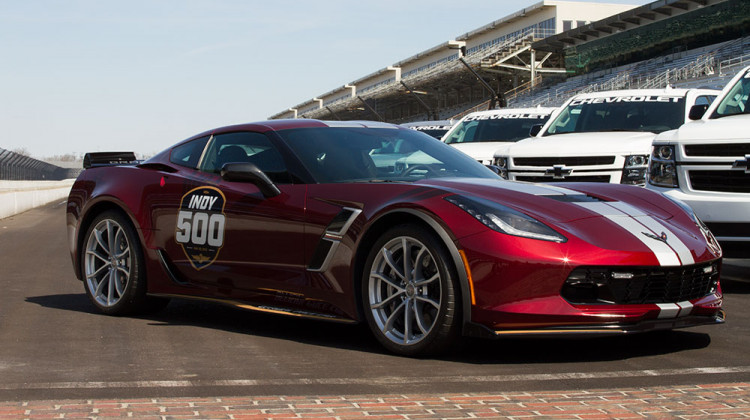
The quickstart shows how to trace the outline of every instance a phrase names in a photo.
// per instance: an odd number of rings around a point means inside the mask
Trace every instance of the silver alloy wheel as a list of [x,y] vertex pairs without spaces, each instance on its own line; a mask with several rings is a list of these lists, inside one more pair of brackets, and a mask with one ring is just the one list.
[[125,232],[122,226],[112,219],[103,219],[91,231],[86,244],[84,261],[85,279],[89,291],[98,304],[104,307],[112,307],[119,302],[126,290],[130,279],[130,273],[132,262],[129,243]]
[[394,343],[401,345],[412,345],[420,342],[432,331],[435,326],[442,303],[442,284],[438,266],[432,254],[424,244],[412,237],[406,236],[399,236],[386,243],[380,250],[374,259],[369,277],[368,290],[370,309],[376,323],[382,334]]

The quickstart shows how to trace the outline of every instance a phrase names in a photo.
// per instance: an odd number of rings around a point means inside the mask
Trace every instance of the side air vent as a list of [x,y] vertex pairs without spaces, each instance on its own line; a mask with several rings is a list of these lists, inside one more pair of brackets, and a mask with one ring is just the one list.
[[159,248],[157,251],[162,267],[172,281],[175,283],[183,286],[189,284],[188,282],[181,280],[177,274],[177,270],[176,269],[167,256],[165,251]]
[[333,249],[338,245],[338,242],[327,238],[322,238],[318,243],[314,253],[311,261],[308,267],[308,270],[315,271],[321,271],[321,269],[324,265],[329,254],[332,254]]
[[308,266],[309,271],[319,272],[326,271],[331,260],[341,242],[341,240],[362,210],[358,209],[345,207],[335,216],[326,228],[325,233],[320,239]]

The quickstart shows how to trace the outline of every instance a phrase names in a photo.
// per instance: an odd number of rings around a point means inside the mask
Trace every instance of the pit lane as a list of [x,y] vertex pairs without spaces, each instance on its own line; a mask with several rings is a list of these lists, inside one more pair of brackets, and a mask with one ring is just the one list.
[[0,221],[0,397],[4,401],[71,398],[204,397],[223,395],[308,395],[485,392],[558,390],[745,382],[750,380],[750,290],[750,262],[728,259],[723,272],[727,324],[639,335],[585,339],[533,339],[469,340],[458,354],[436,359],[411,359],[387,354],[363,326],[343,325],[245,311],[207,302],[175,300],[159,314],[139,317],[108,317],[93,310],[70,266],[64,220],[65,203],[54,203]]

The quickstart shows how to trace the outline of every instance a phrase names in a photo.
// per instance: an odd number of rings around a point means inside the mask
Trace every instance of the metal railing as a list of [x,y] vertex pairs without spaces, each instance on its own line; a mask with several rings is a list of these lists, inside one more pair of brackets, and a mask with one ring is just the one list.
[[80,170],[63,168],[16,153],[0,148],[0,180],[61,180],[75,177]]
[[[520,43],[554,34],[548,29],[531,27],[510,35],[501,42],[467,53],[464,59],[469,65],[480,65],[481,61],[494,54],[500,53],[505,49]],[[455,59],[447,59],[422,71],[411,73],[403,78],[404,82],[418,84],[442,76],[448,72],[462,68],[457,54]],[[363,99],[375,98],[387,92],[394,91],[402,85],[394,79],[376,86],[360,95]],[[299,114],[304,118],[321,118],[331,111],[325,108],[321,108]],[[359,102],[359,98],[350,98],[331,105],[331,108],[335,111]]]
[[750,53],[741,56],[724,60],[719,63],[719,74],[723,76],[727,74],[727,70],[731,70],[731,72],[737,71],[734,68],[739,66],[743,67],[748,64],[750,64]]
[[[626,89],[651,89],[664,88],[675,83],[703,77],[714,74],[716,66],[714,53],[709,53],[700,56],[684,65],[670,68],[653,74],[634,76],[629,71],[625,71],[598,83],[585,84],[569,89],[557,88],[553,94],[548,93],[532,100],[532,106],[540,105],[545,106],[557,106],[574,95],[593,92]],[[731,65],[733,67],[744,62],[750,63],[750,54],[732,60]],[[730,65],[726,63],[725,68]]]

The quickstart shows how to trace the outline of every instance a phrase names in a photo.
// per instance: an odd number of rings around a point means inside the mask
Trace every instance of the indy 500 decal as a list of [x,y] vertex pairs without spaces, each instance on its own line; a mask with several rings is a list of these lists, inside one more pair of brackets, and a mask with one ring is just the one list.
[[186,255],[195,269],[200,270],[213,263],[216,259],[224,243],[225,223],[226,218],[224,213],[225,197],[221,191],[213,187],[198,187],[185,194],[182,198],[180,208],[177,219],[175,239],[182,247]]

